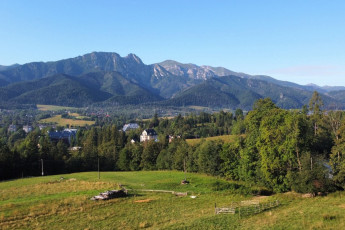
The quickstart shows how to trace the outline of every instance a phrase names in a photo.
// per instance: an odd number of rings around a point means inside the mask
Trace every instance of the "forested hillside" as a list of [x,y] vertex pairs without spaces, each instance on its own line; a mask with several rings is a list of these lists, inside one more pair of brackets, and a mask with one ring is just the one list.
[[76,77],[60,74],[32,81],[16,83],[0,88],[0,104],[5,107],[9,104],[15,105],[28,104],[36,105],[37,104],[43,104],[69,106],[84,107],[99,102],[113,103],[130,105],[131,104],[138,104],[160,100],[162,99],[148,90],[128,80],[116,72],[96,72]]

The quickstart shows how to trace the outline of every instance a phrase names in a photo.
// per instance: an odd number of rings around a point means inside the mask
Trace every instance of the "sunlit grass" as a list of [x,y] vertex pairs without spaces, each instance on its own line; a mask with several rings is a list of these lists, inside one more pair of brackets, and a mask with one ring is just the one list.
[[211,109],[209,107],[197,106],[188,106],[189,108],[197,110],[204,110]]
[[71,126],[80,127],[84,126],[89,125],[89,126],[95,124],[95,121],[91,121],[72,119],[64,118],[63,119],[61,115],[57,115],[53,117],[40,120],[39,122],[43,124],[46,123],[51,123],[56,124],[60,126],[67,126],[67,125]]
[[68,113],[69,116],[77,117],[80,116],[78,113]]
[[[97,172],[90,172],[12,180],[0,183],[0,229],[139,229],[143,228],[152,229],[232,229],[236,228],[247,229],[345,229],[345,192],[338,192],[324,197],[302,198],[300,194],[293,193],[279,194],[268,197],[254,197],[250,195],[241,195],[235,191],[227,190],[215,191],[214,182],[231,183],[212,177],[199,174],[187,173],[187,178],[191,183],[187,185],[181,185],[180,181],[185,177],[183,172],[160,171],[154,172],[142,171],[144,172],[101,172],[101,177],[99,181]],[[249,199],[272,200],[279,199],[282,204],[278,207],[253,216],[246,216],[241,218],[237,215],[214,215],[215,202],[218,207],[228,206],[233,202]],[[91,201],[91,197],[103,191],[119,188],[120,184],[130,189],[128,197],[102,201]],[[189,195],[185,197],[178,197],[168,193],[144,192],[140,189],[154,189],[180,191],[188,191]],[[195,199],[189,198],[191,194],[196,195]]]
[[71,107],[61,106],[49,105],[45,105],[37,104],[37,108],[41,111],[52,111],[67,110],[73,110],[77,108]]

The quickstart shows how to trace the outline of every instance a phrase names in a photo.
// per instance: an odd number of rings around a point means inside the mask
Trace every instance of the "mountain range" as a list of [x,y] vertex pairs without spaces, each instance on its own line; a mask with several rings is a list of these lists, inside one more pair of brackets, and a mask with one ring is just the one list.
[[232,71],[222,67],[200,66],[193,64],[184,64],[171,60],[149,65],[144,64],[140,58],[133,53],[123,57],[116,53],[104,52],[93,52],[82,56],[51,62],[34,62],[21,65],[16,64],[11,66],[0,66],[0,106],[5,108],[10,105],[45,104],[83,107],[96,103],[104,106],[121,105],[132,105],[145,104],[159,106],[204,106],[216,108],[234,108],[250,109],[255,101],[260,98],[269,97],[279,106],[283,108],[299,108],[308,103],[314,90],[319,91],[327,107],[345,108],[345,87],[322,87],[315,85],[301,85],[291,82],[278,80],[268,76],[260,75],[251,75]]

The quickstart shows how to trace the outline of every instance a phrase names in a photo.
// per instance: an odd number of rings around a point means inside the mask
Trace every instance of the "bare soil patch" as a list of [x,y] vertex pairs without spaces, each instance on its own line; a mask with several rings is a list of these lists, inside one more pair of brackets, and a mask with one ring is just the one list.
[[143,200],[139,200],[133,201],[136,203],[147,203],[152,201],[152,199],[145,199]]

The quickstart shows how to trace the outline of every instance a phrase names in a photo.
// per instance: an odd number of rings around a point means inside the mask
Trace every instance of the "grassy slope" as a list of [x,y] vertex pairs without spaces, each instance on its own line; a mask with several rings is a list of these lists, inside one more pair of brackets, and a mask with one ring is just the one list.
[[72,110],[77,108],[71,107],[62,106],[48,105],[43,105],[37,104],[37,106],[38,110],[43,111],[53,111],[68,110]]
[[71,126],[81,126],[92,125],[96,122],[94,121],[76,120],[72,119],[64,118],[63,119],[61,115],[56,115],[56,116],[49,118],[43,119],[38,122],[43,123],[51,123],[56,124],[60,126],[65,126],[68,124],[69,124],[71,128]]
[[[240,218],[236,215],[214,215],[214,202],[219,206],[227,206],[233,201],[252,199],[258,199],[254,197],[245,197],[225,190],[216,192],[212,189],[216,179],[208,176],[197,174],[186,174],[191,185],[179,185],[180,180],[184,178],[184,174],[179,172],[107,172],[101,173],[101,180],[97,180],[97,172],[89,172],[64,175],[65,179],[60,181],[61,176],[52,176],[14,180],[0,183],[0,229],[137,229],[141,228],[156,229],[232,229],[238,227],[245,229],[345,229],[345,217],[344,192],[339,192],[326,197],[304,198],[292,193],[275,195],[266,199],[279,199],[283,204],[277,208],[254,216]],[[198,196],[195,200],[188,197],[176,197],[168,193],[152,193],[136,191],[130,191],[131,196],[107,201],[90,201],[90,197],[108,189],[113,189],[120,183],[131,189],[162,189],[178,191],[188,191]],[[137,200],[145,200],[150,202],[136,203]]]

